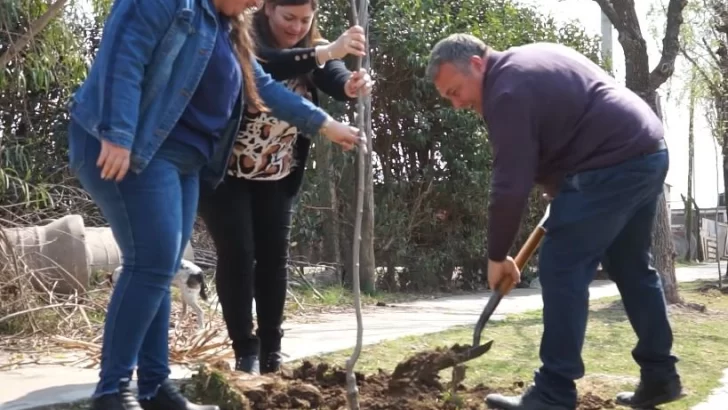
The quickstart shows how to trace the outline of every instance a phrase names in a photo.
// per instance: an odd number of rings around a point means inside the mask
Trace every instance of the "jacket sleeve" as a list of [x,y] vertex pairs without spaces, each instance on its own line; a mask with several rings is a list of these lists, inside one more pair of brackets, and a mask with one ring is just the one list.
[[313,81],[317,88],[337,100],[346,102],[356,100],[356,98],[352,98],[347,95],[345,91],[345,85],[351,74],[342,60],[330,60],[321,68],[314,70],[313,75]]
[[281,83],[274,81],[270,74],[266,73],[258,62],[254,60],[253,62],[256,80],[256,84],[263,102],[271,109],[273,115],[278,118],[294,125],[302,131],[304,135],[314,135],[318,133],[323,124],[329,116],[328,114],[308,100],[290,90]]
[[100,137],[120,146],[130,149],[136,132],[141,102],[141,92],[145,71],[161,38],[173,22],[179,0],[125,0],[115,2],[110,16],[106,23],[106,29],[100,47],[112,48],[109,52],[110,57],[102,75],[103,86],[105,90],[104,107],[99,125]]
[[277,81],[282,81],[311,72],[319,67],[316,61],[316,53],[314,47],[306,48],[300,48],[280,49],[259,45],[258,44],[257,57],[264,71],[268,73]]

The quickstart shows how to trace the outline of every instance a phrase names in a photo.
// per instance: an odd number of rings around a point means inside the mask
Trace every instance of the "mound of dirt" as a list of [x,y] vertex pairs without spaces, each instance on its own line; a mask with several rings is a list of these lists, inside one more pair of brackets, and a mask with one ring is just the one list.
[[[325,363],[314,364],[307,361],[295,369],[273,376],[254,376],[232,371],[226,362],[221,361],[210,366],[205,364],[183,387],[184,394],[198,402],[219,405],[223,410],[304,409],[339,410],[347,409],[346,394],[346,378],[344,369],[333,367]],[[484,397],[493,390],[483,385],[468,388],[459,383],[455,389],[441,384],[437,376],[424,380],[409,378],[427,366],[424,361],[450,354],[445,349],[416,355],[397,366],[395,373],[402,376],[395,377],[383,371],[370,375],[356,374],[361,409],[372,410],[477,410],[486,409]],[[578,410],[594,410],[615,408],[612,402],[588,393],[581,397]],[[454,375],[459,381],[464,378],[464,368],[459,366]],[[514,393],[525,383],[514,383]]]

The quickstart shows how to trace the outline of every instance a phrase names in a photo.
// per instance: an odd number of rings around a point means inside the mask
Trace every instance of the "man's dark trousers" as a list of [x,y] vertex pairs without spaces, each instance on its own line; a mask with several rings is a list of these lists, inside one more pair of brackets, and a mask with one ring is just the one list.
[[568,176],[551,204],[550,215],[545,225],[547,232],[539,255],[539,272],[542,289],[544,332],[539,353],[543,365],[536,373],[535,379],[537,391],[545,401],[575,409],[577,395],[574,381],[584,376],[584,367],[581,355],[588,315],[589,293],[588,288],[601,261],[620,291],[627,315],[639,341],[631,354],[640,366],[642,381],[662,381],[676,376],[676,357],[671,354],[673,338],[659,275],[651,265],[650,246],[658,199],[661,193],[669,165],[668,150],[663,150],[647,155],[642,155],[612,167],[591,170]]

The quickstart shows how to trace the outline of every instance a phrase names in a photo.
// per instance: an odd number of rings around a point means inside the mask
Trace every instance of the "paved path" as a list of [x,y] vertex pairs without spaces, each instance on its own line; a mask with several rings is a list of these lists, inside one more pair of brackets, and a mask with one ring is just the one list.
[[728,369],[726,369],[721,380],[721,386],[713,391],[706,401],[692,408],[692,410],[723,410],[728,408]]
[[[476,294],[420,301],[379,308],[364,315],[364,344],[372,344],[405,336],[435,333],[459,325],[470,325],[475,323],[490,293],[485,292]],[[98,376],[98,370],[81,369],[64,366],[43,365],[0,372],[0,410],[26,410],[38,406],[73,401],[88,397],[92,391]],[[291,324],[284,339],[283,349],[288,361],[352,347],[355,340],[356,324],[353,314],[332,314],[323,316],[317,323]],[[527,289],[515,289],[500,304],[492,320],[499,320],[508,315],[542,308],[542,303],[539,290]],[[677,279],[682,282],[717,278],[717,268],[713,263],[694,267],[678,268]],[[591,285],[591,299],[619,295],[615,285],[607,281],[597,281]],[[181,378],[190,375],[190,370],[174,366],[172,378]]]

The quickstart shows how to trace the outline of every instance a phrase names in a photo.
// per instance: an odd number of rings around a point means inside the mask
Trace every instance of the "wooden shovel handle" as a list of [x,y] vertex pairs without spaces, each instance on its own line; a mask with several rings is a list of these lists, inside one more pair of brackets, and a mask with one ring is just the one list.
[[[519,270],[523,269],[528,261],[539,246],[546,232],[542,225],[538,225],[530,235],[514,259],[515,263]],[[503,295],[508,294],[516,284],[510,279],[510,275],[502,279],[497,286],[497,290]]]

